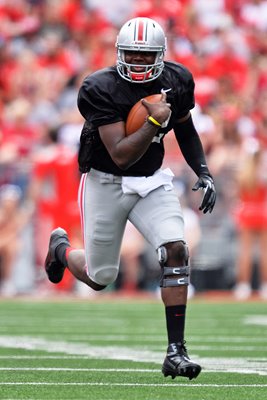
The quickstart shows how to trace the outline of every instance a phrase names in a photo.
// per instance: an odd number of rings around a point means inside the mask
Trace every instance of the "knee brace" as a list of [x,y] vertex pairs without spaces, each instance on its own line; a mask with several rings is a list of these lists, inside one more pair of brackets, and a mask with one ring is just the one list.
[[189,260],[189,255],[188,248],[185,242],[179,240],[179,244],[176,258],[177,258],[177,266],[171,266],[167,265],[168,259],[168,249],[164,246],[158,247],[158,256],[159,262],[162,268],[162,273],[160,281],[160,287],[188,286],[190,282],[189,277],[190,273]]

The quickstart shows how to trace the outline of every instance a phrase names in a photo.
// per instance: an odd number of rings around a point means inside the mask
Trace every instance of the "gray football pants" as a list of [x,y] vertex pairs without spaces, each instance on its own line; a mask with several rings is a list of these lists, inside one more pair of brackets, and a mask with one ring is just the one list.
[[180,203],[175,190],[166,191],[162,186],[150,192],[147,196],[143,198],[137,194],[124,194],[121,185],[121,177],[91,169],[89,173],[83,174],[81,178],[79,193],[79,204],[80,208],[86,261],[89,276],[94,282],[104,286],[114,282],[118,274],[119,268],[121,244],[127,220],[131,222],[143,236],[156,250],[163,244],[180,240],[184,240],[184,222]]

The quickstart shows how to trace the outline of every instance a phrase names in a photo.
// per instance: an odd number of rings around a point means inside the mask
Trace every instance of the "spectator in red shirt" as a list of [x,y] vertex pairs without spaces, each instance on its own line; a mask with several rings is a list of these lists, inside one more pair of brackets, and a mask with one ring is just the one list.
[[[35,231],[35,237],[37,253],[36,258],[37,265],[42,265],[44,261],[45,257],[44,249],[46,248],[45,243],[49,243],[50,230],[61,225],[67,226],[73,240],[78,246],[82,246],[82,241],[80,227],[80,217],[77,199],[78,197],[79,177],[80,179],[77,163],[77,149],[67,146],[63,144],[57,143],[57,131],[48,131],[46,139],[48,143],[35,154],[31,181],[31,185],[29,191],[29,196],[36,206]],[[57,289],[62,290],[70,290],[74,289],[74,278],[68,273]]]
[[251,295],[252,291],[251,285],[254,249],[256,243],[259,243],[259,261],[261,285],[260,290],[260,294],[263,299],[267,299],[267,181],[265,172],[266,170],[267,154],[258,148],[254,152],[251,145],[250,151],[241,167],[237,177],[238,187],[238,197],[237,206],[235,210],[235,219],[237,227],[239,244],[239,252],[237,260],[237,284],[235,288],[234,293],[237,299],[242,300],[246,299]]

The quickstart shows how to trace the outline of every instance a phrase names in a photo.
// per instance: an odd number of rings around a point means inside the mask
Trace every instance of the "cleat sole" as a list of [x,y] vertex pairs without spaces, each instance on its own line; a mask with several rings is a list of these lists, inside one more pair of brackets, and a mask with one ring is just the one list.
[[200,366],[192,367],[191,366],[187,368],[181,368],[174,371],[163,368],[162,367],[162,372],[165,378],[166,377],[171,376],[173,380],[176,377],[180,376],[182,377],[186,377],[190,380],[197,378],[201,371],[201,367]]

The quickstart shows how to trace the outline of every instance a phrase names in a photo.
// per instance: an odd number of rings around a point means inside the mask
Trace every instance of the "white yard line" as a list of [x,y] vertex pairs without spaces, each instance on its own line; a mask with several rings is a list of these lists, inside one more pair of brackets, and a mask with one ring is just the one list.
[[249,315],[244,318],[244,324],[249,325],[266,326],[267,326],[267,316],[261,315]]
[[[162,335],[149,336],[137,334],[132,334],[130,333],[126,335],[118,335],[86,334],[88,335],[80,334],[74,334],[76,335],[67,334],[67,341],[82,341],[113,342],[129,342],[129,340],[133,343],[137,342],[140,343],[154,343],[156,342],[163,343],[164,339],[163,339]],[[230,340],[229,337],[203,336],[190,336],[190,348],[198,346],[194,342],[201,342],[206,349],[213,349],[215,345],[218,349],[218,344],[221,350],[222,344],[227,344],[227,348],[231,347],[231,348],[235,349],[235,344],[240,344],[253,342],[254,346],[249,346],[254,350],[267,343],[267,338],[263,337],[262,338],[244,337],[233,337],[232,336]],[[42,332],[38,334],[51,338],[53,341],[60,339],[60,340],[64,339],[64,335],[62,333],[58,334],[50,334]]]
[[169,383],[161,384],[157,383],[153,384],[143,383],[115,383],[105,382],[107,383],[99,382],[0,382],[0,386],[3,385],[10,386],[14,386],[18,385],[23,386],[29,385],[30,386],[86,386],[106,386],[111,387],[109,386],[132,387],[166,387],[196,387],[227,388],[238,388],[242,387],[251,388],[260,388],[267,387],[267,384],[198,384],[190,383],[186,384],[182,383],[175,383],[167,384]]
[[[165,355],[161,351],[143,350],[139,348],[132,348],[120,346],[93,346],[81,343],[75,343],[64,341],[53,341],[38,337],[20,336],[0,336],[0,347],[7,348],[42,351],[49,353],[64,353],[57,358],[64,358],[66,355],[71,356],[78,356],[82,358],[118,360],[130,360],[130,361],[161,364]],[[262,358],[258,359],[252,355],[251,357],[230,358],[226,357],[201,357],[191,355],[192,359],[198,360],[201,364],[205,372],[227,372],[247,374],[252,374],[267,375],[267,362],[266,358]]]
[[37,368],[31,367],[1,367],[0,371],[59,371],[66,372],[64,371],[81,372],[127,372],[134,373],[132,372],[145,373],[160,373],[159,369],[148,369],[120,368],[70,368],[42,367],[35,367]]

